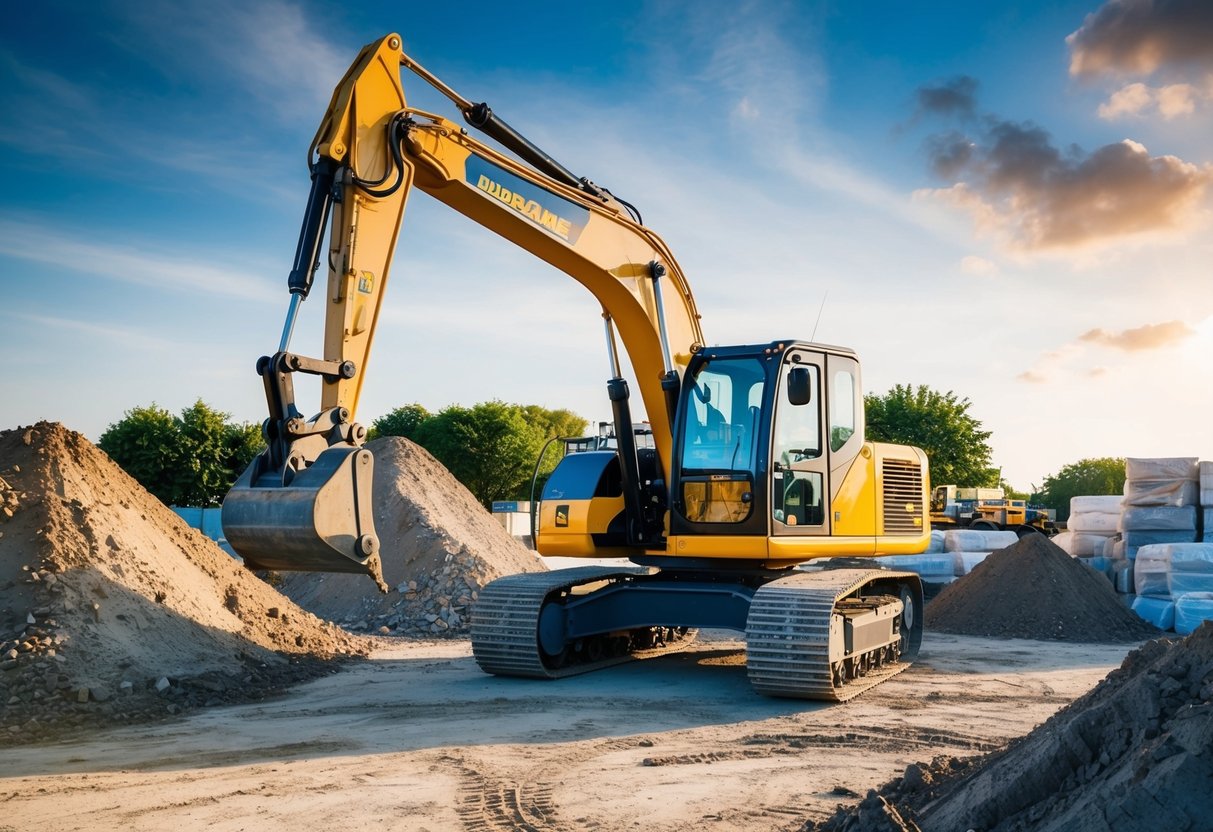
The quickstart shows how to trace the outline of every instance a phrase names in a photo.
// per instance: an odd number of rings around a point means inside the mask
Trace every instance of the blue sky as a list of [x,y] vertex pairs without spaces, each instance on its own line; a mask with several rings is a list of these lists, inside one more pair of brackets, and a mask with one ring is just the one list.
[[[882,393],[895,383],[925,384],[970,398],[1008,481],[1024,488],[1083,456],[1213,455],[1211,166],[1213,154],[1213,23],[1207,2],[935,3],[927,11],[902,3],[590,3],[575,7],[451,2],[439,5],[222,0],[206,3],[48,3],[11,10],[1,38],[0,345],[10,370],[0,402],[0,428],[51,418],[95,439],[129,408],[154,402],[176,412],[200,398],[241,420],[261,421],[265,408],[253,361],[276,347],[287,302],[285,285],[308,187],[305,152],[334,85],[363,44],[397,30],[410,54],[470,99],[481,100],[570,168],[633,202],[674,251],[691,281],[709,342],[725,344],[809,336],[824,301],[817,340],[855,347],[863,361],[865,391]],[[359,417],[363,422],[415,400],[433,409],[495,398],[571,409],[593,421],[609,417],[598,305],[576,283],[419,193],[410,202]],[[321,310],[306,307],[293,348],[318,354]],[[454,114],[407,77],[410,104]]]

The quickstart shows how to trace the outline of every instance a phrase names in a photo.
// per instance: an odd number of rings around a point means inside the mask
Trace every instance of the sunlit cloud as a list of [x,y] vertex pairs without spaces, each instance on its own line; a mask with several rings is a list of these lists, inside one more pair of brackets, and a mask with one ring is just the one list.
[[1150,75],[1166,66],[1193,66],[1213,68],[1213,4],[1205,0],[1111,0],[1086,17],[1081,27],[1065,39],[1071,51],[1070,74],[1077,76],[1108,74]]
[[918,197],[938,199],[970,212],[979,231],[1001,237],[1010,248],[1022,251],[1064,250],[1097,245],[1117,245],[1130,236],[1178,232],[1190,229],[1204,218],[1202,204],[1213,175],[1213,165],[1197,165],[1169,155],[1152,157],[1142,144],[1128,139],[1086,153],[1077,148],[1059,149],[1045,130],[1030,123],[1019,123],[987,117],[984,131],[975,137],[953,131],[939,134],[928,140],[929,163],[937,174],[957,181],[947,188],[919,191]]
[[1111,95],[1108,101],[1098,107],[1098,115],[1105,120],[1113,120],[1118,118],[1148,116],[1156,113],[1166,120],[1192,115],[1196,111],[1197,102],[1208,98],[1207,94],[1193,85],[1185,83],[1174,84],[1156,88],[1137,82],[1126,86]]
[[1149,324],[1119,332],[1110,332],[1101,328],[1093,329],[1079,336],[1078,341],[1085,343],[1114,347],[1125,351],[1138,351],[1159,349],[1176,344],[1195,334],[1195,330],[1183,321],[1176,320],[1157,324]]
[[963,258],[960,263],[962,272],[969,275],[983,277],[989,277],[999,274],[999,269],[996,263],[981,257],[971,255]]
[[1044,352],[1032,367],[1015,377],[1019,381],[1036,384],[1044,384],[1057,378],[1078,375],[1093,379],[1103,378],[1111,373],[1105,365],[1083,366],[1095,349],[1109,348],[1131,353],[1141,353],[1174,347],[1196,335],[1198,331],[1184,321],[1173,320],[1116,331],[1099,328],[1089,330],[1057,348]]

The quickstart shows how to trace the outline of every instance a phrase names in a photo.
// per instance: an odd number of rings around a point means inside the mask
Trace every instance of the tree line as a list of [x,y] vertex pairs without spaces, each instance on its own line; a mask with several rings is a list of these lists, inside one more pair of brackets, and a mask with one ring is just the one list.
[[[897,385],[886,393],[864,396],[868,440],[918,446],[927,453],[932,484],[954,484],[967,487],[1002,485],[1009,495],[1057,510],[1059,520],[1067,518],[1072,495],[1121,493],[1125,479],[1123,457],[1081,459],[1046,477],[1039,491],[1029,494],[1001,481],[989,441],[992,434],[970,413],[971,401],[951,391],[941,392],[925,386]],[[470,406],[452,405],[433,414],[417,402],[398,407],[371,422],[370,437],[401,436],[425,448],[487,507],[497,500],[527,499],[537,458],[549,439],[582,436],[589,423],[569,410],[491,401]],[[217,506],[241,472],[264,447],[260,426],[240,422],[199,400],[176,416],[155,404],[131,409],[105,431],[97,444],[151,493],[169,505]],[[548,453],[540,473],[541,481],[553,469],[561,453]]]

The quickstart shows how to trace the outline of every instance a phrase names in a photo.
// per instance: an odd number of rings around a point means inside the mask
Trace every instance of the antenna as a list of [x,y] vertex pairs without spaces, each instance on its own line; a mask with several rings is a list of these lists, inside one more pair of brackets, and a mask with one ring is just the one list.
[[823,297],[817,318],[814,325],[810,339],[810,342],[815,342],[815,336],[828,295],[828,289],[823,296]]

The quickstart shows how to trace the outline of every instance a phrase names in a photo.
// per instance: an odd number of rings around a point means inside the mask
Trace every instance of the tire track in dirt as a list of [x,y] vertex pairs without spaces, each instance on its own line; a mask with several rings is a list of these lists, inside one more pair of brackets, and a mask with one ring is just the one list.
[[880,753],[905,751],[939,747],[975,752],[988,752],[1001,747],[1000,743],[993,743],[976,736],[934,729],[898,729],[891,731],[844,730],[826,733],[802,733],[754,734],[734,740],[732,744],[743,746],[693,754],[647,757],[642,763],[647,766],[690,765],[797,755],[813,749],[848,748],[853,749],[859,747]]
[[456,770],[460,779],[456,810],[466,832],[581,832],[600,829],[598,824],[581,817],[572,821],[562,818],[553,793],[571,766],[596,756],[635,747],[634,739],[612,739],[588,746],[579,744],[572,746],[565,752],[545,757],[543,764],[536,767],[534,760],[527,759],[514,766],[499,768],[481,757],[468,754],[444,754],[439,762]]

